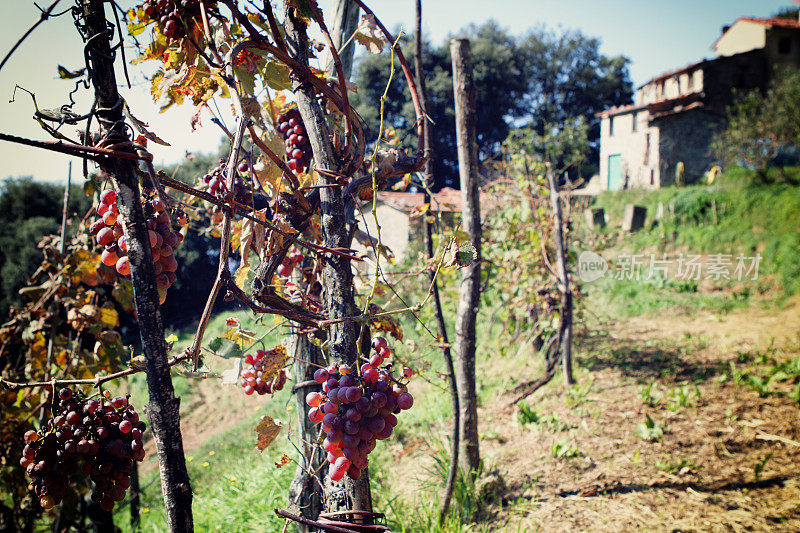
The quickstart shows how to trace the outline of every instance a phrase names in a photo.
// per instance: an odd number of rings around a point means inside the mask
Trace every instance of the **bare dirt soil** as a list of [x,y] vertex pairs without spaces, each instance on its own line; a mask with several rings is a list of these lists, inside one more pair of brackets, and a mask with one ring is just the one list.
[[[496,395],[480,409],[481,453],[488,471],[503,478],[502,485],[482,494],[475,531],[800,531],[800,406],[785,395],[795,383],[781,383],[766,397],[729,376],[731,361],[739,368],[758,368],[759,356],[778,362],[800,356],[800,299],[780,309],[749,309],[718,316],[703,312],[685,315],[667,313],[593,325],[578,341],[576,360],[577,385],[568,392],[558,377],[524,401],[539,419],[522,425],[510,390],[515,382],[538,378],[535,365],[514,366],[513,371],[494,360],[477,369],[482,376],[509,376],[509,393]],[[220,387],[216,380],[195,385],[192,397],[182,405],[182,427],[187,453],[243,421],[250,409],[241,409],[242,395],[238,387]],[[404,442],[386,443],[399,468],[408,472],[402,487],[391,487],[392,495],[411,500],[430,487],[431,450],[423,439],[413,437]],[[649,416],[663,435],[647,440],[637,429]]]
[[[480,409],[481,453],[487,467],[500,475],[505,483],[482,495],[476,531],[800,531],[800,405],[786,396],[796,382],[780,382],[764,398],[747,384],[737,384],[731,375],[730,364],[756,372],[760,364],[768,366],[800,356],[800,300],[780,309],[750,309],[719,316],[701,313],[681,316],[669,313],[597,325],[580,337],[576,359],[578,384],[567,392],[557,376],[552,383],[524,400],[538,419],[523,425],[519,419],[520,408],[509,406],[513,394],[500,395]],[[403,451],[398,445],[399,468],[415,469],[414,464],[423,464],[430,450],[416,441]],[[516,368],[513,379],[536,379],[536,371]],[[478,373],[509,372],[494,362],[478,369]],[[413,497],[413,484],[400,492],[399,497]],[[652,421],[650,434],[643,433],[648,415]],[[418,480],[426,477],[417,466]]]

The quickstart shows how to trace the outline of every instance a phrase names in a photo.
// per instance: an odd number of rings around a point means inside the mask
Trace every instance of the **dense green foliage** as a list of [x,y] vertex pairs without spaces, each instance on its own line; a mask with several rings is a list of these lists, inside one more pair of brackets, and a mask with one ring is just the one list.
[[[43,236],[59,232],[61,223],[64,191],[64,187],[48,183],[36,182],[28,178],[4,180],[0,185],[0,322],[5,321],[10,306],[23,304],[24,298],[17,292],[26,285],[27,278],[40,266],[43,256],[37,245]],[[72,220],[70,231],[75,232],[80,219],[90,207],[90,201],[79,187],[73,187],[71,192],[68,213]]]
[[[654,191],[635,190],[604,192],[595,200],[595,206],[604,208],[612,227],[621,221],[625,205],[632,203],[646,207],[648,215],[645,229],[612,243],[617,251],[666,253],[674,256],[682,252],[697,254],[718,253],[751,256],[759,253],[762,257],[759,269],[759,279],[717,294],[712,297],[698,293],[697,283],[681,283],[674,280],[652,280],[651,284],[638,281],[616,283],[611,281],[594,287],[612,300],[643,303],[639,295],[649,301],[630,309],[631,314],[675,304],[725,309],[742,299],[762,294],[790,296],[800,291],[800,193],[797,186],[781,183],[769,185],[753,184],[754,171],[736,167],[729,169],[715,180],[714,186],[702,185],[683,187],[672,187]],[[657,224],[655,214],[659,203],[672,207],[675,215]],[[768,176],[783,174],[792,177],[800,177],[800,168],[771,169]]]
[[[629,103],[633,97],[626,57],[607,57],[599,52],[600,41],[576,31],[558,33],[541,28],[522,36],[513,36],[491,21],[479,27],[472,25],[458,34],[471,40],[476,90],[478,150],[482,160],[496,156],[511,126],[531,125],[540,134],[544,134],[546,125],[560,125],[584,117],[588,122],[588,136],[592,149],[589,161],[596,164],[599,135],[599,121],[594,114],[608,107]],[[437,180],[436,187],[458,183],[451,61],[448,40],[439,47],[424,44],[424,64],[430,113],[433,122],[434,174]],[[374,138],[379,128],[379,100],[386,88],[390,67],[390,54],[386,52],[381,55],[366,55],[357,63],[355,79],[359,91],[354,98],[356,109],[365,121]],[[385,120],[396,128],[405,145],[416,145],[415,119],[409,93],[399,76],[395,76],[386,99]],[[404,54],[410,58],[413,54],[413,46],[407,38],[401,42]]]
[[773,81],[765,95],[756,90],[743,94],[728,110],[729,120],[728,127],[714,138],[713,148],[719,158],[727,164],[744,164],[759,171],[756,175],[761,181],[767,182],[766,168],[771,165],[781,164],[787,155],[796,159],[800,143],[800,70],[787,69]]

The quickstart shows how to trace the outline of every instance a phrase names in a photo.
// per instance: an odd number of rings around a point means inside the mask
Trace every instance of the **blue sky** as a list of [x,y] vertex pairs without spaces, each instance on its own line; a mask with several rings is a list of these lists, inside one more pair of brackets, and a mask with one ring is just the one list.
[[[576,29],[601,39],[603,52],[610,55],[625,55],[632,60],[630,71],[636,86],[657,74],[713,55],[710,47],[719,34],[721,27],[741,16],[768,16],[781,8],[792,5],[790,0],[593,0],[423,0],[423,30],[434,43],[440,43],[450,34],[471,23],[480,24],[492,18],[513,33],[521,34],[540,23],[554,29]],[[9,103],[16,83],[35,92],[41,108],[57,107],[66,101],[71,83],[56,79],[56,64],[72,69],[82,65],[81,45],[69,15],[48,21],[29,37],[0,73],[0,132],[45,139],[46,135],[30,117],[33,110],[29,97],[18,92],[16,102]],[[202,128],[194,132],[189,128],[190,104],[160,114],[149,98],[149,85],[145,78],[148,70],[132,69],[133,89],[120,88],[136,116],[150,123],[153,130],[174,145],[168,148],[151,147],[157,162],[169,163],[178,160],[186,151],[209,152],[219,145],[220,132],[206,119]],[[66,178],[67,157],[0,142],[0,177],[30,175],[42,180],[60,181]],[[7,0],[9,4],[0,23],[0,54],[4,55],[27,27],[38,17],[38,12],[29,0]],[[408,33],[413,31],[415,0],[374,0],[368,4],[388,27],[403,26]],[[88,93],[76,99],[81,110],[90,108]],[[318,0],[324,11],[331,0]],[[229,102],[218,102],[223,111],[229,109]],[[120,5],[129,6],[134,3],[120,0]],[[66,8],[71,0],[61,0]]]

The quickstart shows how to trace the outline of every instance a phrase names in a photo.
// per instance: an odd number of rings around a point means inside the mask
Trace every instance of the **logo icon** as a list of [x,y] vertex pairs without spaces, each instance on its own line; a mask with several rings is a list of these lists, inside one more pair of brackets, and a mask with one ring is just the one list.
[[578,275],[581,281],[588,282],[592,282],[601,278],[605,275],[609,268],[607,261],[598,254],[592,251],[584,251],[579,255],[578,262]]

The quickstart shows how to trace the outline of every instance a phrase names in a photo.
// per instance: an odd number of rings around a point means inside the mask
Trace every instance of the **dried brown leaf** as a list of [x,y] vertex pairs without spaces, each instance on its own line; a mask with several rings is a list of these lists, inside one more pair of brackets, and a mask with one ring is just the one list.
[[256,446],[261,453],[274,441],[279,433],[280,428],[270,416],[263,416],[261,420],[256,427],[255,430],[257,434],[257,442]]
[[377,54],[381,53],[384,45],[388,44],[377,24],[377,20],[373,14],[362,14],[361,19],[354,35],[355,39],[361,44],[365,46],[371,53]]

